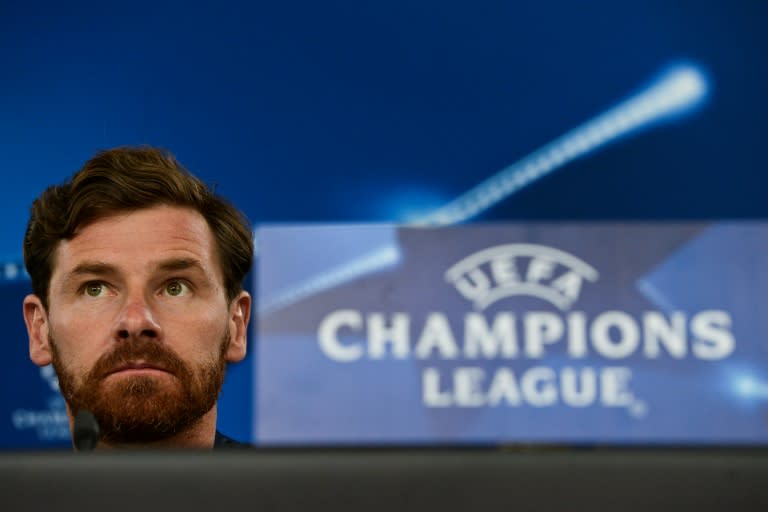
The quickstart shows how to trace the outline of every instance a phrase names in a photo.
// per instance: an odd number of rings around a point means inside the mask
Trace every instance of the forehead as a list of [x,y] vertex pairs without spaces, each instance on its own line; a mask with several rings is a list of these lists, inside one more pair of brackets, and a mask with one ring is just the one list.
[[208,224],[199,212],[188,208],[161,205],[139,210],[120,213],[97,220],[78,230],[74,237],[60,242],[55,254],[52,280],[85,261],[91,261],[112,264],[129,272],[147,268],[155,263],[173,258],[193,258],[200,261],[204,268],[221,278],[215,239]]

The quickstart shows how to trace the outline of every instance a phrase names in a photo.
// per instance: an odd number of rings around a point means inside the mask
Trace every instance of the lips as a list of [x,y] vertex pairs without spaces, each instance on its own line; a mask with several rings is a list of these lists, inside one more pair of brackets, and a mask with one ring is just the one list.
[[106,376],[122,372],[130,371],[153,370],[168,373],[172,373],[167,369],[159,364],[143,361],[132,361],[117,365],[108,372]]

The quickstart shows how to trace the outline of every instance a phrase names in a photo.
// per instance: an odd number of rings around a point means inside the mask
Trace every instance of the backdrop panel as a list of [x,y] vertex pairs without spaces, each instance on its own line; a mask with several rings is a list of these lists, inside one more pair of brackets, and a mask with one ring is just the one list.
[[768,287],[768,223],[531,223],[438,228],[412,228],[389,225],[359,226],[272,227],[260,229],[258,342],[255,363],[255,439],[264,444],[565,442],[570,443],[757,444],[768,442],[764,405],[768,395],[768,320],[762,311]]

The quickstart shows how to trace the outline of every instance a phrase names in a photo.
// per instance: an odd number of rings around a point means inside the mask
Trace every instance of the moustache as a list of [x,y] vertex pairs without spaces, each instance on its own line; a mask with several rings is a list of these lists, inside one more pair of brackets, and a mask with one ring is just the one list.
[[89,372],[89,377],[100,380],[115,372],[128,368],[154,368],[179,376],[187,370],[184,361],[170,349],[156,341],[145,339],[118,342],[114,349],[100,357]]

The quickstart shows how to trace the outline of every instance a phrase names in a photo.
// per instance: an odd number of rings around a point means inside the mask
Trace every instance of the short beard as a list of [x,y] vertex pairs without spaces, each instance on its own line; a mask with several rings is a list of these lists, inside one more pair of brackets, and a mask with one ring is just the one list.
[[[170,349],[157,341],[145,338],[116,342],[113,350],[103,355],[81,380],[66,368],[58,353],[53,335],[49,338],[52,354],[52,362],[57,374],[61,391],[73,416],[80,410],[91,410],[98,422],[102,440],[114,444],[137,443],[150,443],[170,438],[184,432],[214,407],[223,383],[226,365],[225,356],[229,343],[229,331],[222,337],[218,358],[192,368]],[[169,376],[125,376],[114,382],[104,383],[111,371],[129,362],[140,360],[169,372]],[[171,383],[160,381],[167,378],[173,379]]]

